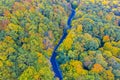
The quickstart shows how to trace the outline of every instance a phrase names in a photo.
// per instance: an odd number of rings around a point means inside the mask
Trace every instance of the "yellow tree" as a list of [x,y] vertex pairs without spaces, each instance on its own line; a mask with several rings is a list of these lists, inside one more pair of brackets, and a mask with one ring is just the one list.
[[73,39],[75,35],[76,34],[72,31],[70,31],[68,35],[65,40],[64,40],[62,45],[65,49],[66,50],[70,49],[73,43]]
[[63,74],[64,80],[69,80],[73,79],[76,80],[81,76],[87,75],[87,71],[83,69],[82,64],[80,61],[74,60],[70,60],[72,61],[65,63],[67,64],[62,64],[61,67]]
[[82,25],[78,25],[77,28],[77,32],[81,32],[82,30]]

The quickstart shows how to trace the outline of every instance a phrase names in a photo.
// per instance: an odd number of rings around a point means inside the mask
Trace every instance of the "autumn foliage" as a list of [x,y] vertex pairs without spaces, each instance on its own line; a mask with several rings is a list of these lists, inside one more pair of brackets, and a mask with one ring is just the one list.
[[50,59],[53,52],[54,48],[58,43],[63,34],[63,30],[67,28],[67,21],[71,12],[71,7],[75,8],[76,13],[74,18],[72,20],[71,25],[71,29],[67,30],[67,36],[60,45],[56,51],[57,55],[56,59],[60,68],[61,73],[62,71],[63,80],[120,80],[120,4],[120,0],[0,0],[0,80],[55,80],[59,79],[55,77],[55,73],[53,72],[51,62],[50,64]]

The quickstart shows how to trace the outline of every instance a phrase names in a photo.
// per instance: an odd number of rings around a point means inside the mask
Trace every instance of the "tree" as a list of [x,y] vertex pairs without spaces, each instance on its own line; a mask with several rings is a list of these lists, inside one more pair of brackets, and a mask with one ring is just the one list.
[[67,64],[62,64],[61,67],[63,74],[64,79],[66,80],[70,79],[68,80],[75,80],[79,78],[81,76],[83,76],[87,74],[87,71],[82,68],[82,63],[80,61],[74,60],[70,60],[72,61],[65,63]]
[[99,41],[96,40],[98,39],[94,39],[86,41],[85,46],[84,46],[86,50],[95,50],[99,48]]
[[98,73],[103,71],[103,67],[99,64],[98,65],[97,63],[93,65],[92,71]]
[[73,1],[71,4],[73,9],[76,9],[78,6],[78,2],[77,1]]
[[82,25],[78,25],[77,28],[77,32],[81,32],[82,30]]
[[103,37],[103,42],[107,42],[110,41],[109,35],[108,37],[107,35]]

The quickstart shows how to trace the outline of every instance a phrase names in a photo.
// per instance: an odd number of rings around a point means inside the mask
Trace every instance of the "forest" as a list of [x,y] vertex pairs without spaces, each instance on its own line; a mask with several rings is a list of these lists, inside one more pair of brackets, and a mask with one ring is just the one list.
[[55,47],[59,42],[64,32],[67,27],[67,22],[71,13],[71,9],[74,9],[76,13],[70,24],[71,28],[67,30],[67,35],[56,51],[57,55],[56,58],[57,64],[58,62],[59,69],[62,73],[62,80],[113,80],[120,80],[120,0],[0,0],[0,80],[61,80],[59,77],[56,77],[50,59]]

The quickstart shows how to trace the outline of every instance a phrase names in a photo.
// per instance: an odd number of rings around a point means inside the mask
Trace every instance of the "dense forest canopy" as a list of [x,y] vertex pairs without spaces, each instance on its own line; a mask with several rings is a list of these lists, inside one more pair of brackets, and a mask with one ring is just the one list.
[[57,49],[58,54],[57,59],[60,65],[63,75],[63,79],[66,80],[119,80],[120,78],[120,33],[120,1],[116,0],[115,1],[109,0],[81,0],[81,1],[77,8],[76,9],[76,15],[73,21],[72,22],[72,29],[68,31],[69,33],[67,37],[64,41],[60,46],[58,50]]
[[0,0],[0,80],[58,80],[54,77],[55,75],[52,69],[52,66],[49,60],[55,47],[58,43],[63,33],[63,31],[67,26],[67,21],[71,12],[71,8],[75,9],[76,13],[75,17],[73,19],[71,24],[72,28],[67,31],[68,34],[66,38],[57,50],[57,60],[60,66],[61,72],[62,70],[63,80],[120,80],[120,0]]

